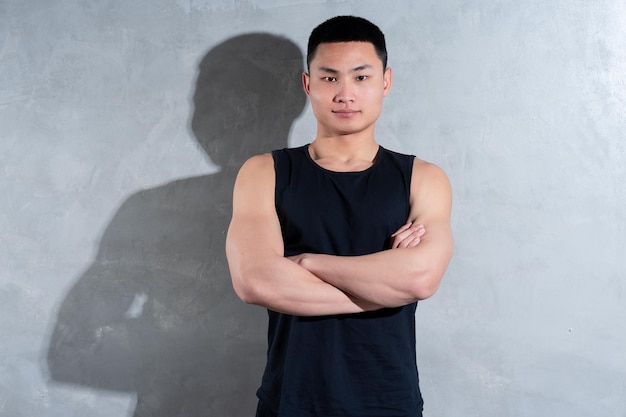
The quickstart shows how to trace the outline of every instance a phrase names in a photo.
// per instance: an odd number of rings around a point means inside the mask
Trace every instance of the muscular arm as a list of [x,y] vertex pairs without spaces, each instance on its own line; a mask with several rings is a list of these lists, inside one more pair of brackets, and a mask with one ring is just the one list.
[[267,154],[254,157],[247,161],[241,169],[236,180],[233,197],[233,214],[226,240],[226,252],[234,289],[239,297],[247,303],[260,305],[275,311],[296,315],[322,315],[352,313],[378,309],[380,306],[359,299],[320,279],[299,265],[284,257],[282,236],[274,202],[275,173],[271,155]]
[[449,182],[445,174],[436,166],[416,159],[414,165],[411,186],[411,204],[410,221],[424,225],[426,232],[418,244],[395,250],[388,250],[368,255],[348,257],[313,254],[301,254],[290,259],[326,282],[358,298],[381,306],[390,307],[400,306],[432,296],[438,288],[452,254],[453,240],[450,227],[451,193]]

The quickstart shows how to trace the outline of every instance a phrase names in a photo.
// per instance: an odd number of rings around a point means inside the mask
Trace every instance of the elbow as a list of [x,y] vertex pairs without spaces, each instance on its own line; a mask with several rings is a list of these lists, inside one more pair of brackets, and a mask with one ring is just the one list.
[[248,304],[259,304],[259,292],[256,284],[258,281],[253,267],[243,262],[239,256],[236,256],[237,252],[233,251],[229,251],[227,245],[227,251],[226,251],[232,286],[235,293],[242,301]]
[[439,286],[438,283],[426,282],[428,283],[422,283],[421,285],[417,285],[413,292],[413,298],[417,301],[428,299],[434,295],[438,289]]
[[241,300],[247,304],[262,305],[261,291],[255,283],[256,282],[254,278],[251,274],[240,271],[240,272],[232,275],[233,288],[236,294]]
[[237,296],[246,304],[263,306],[265,305],[261,302],[261,299],[255,292],[248,289],[244,292],[236,292]]
[[427,262],[417,262],[412,265],[410,277],[408,286],[410,293],[416,301],[428,299],[434,295],[438,290],[452,255],[451,247],[446,253],[442,253],[442,257],[434,257]]
[[440,285],[441,280],[443,276],[443,272],[438,270],[425,270],[416,274],[411,278],[408,291],[414,301],[418,301],[427,299],[433,296],[437,291]]
[[256,300],[256,297],[253,290],[251,286],[245,284],[245,283],[241,277],[237,277],[233,276],[232,279],[233,284],[233,288],[236,294],[241,300],[247,304],[255,304]]

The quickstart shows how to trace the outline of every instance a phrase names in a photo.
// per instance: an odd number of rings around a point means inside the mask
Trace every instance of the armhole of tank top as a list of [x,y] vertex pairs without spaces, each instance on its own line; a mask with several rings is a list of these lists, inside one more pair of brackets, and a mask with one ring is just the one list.
[[416,157],[415,155],[410,155],[407,159],[407,209],[408,211],[407,218],[409,214],[410,216],[411,210],[412,187],[413,173],[414,165]]
[[273,150],[271,153],[273,159],[274,175],[275,182],[274,191],[274,197],[275,195],[274,201],[276,208],[277,206],[280,186],[279,182],[281,177],[278,174],[279,170],[280,158],[280,150]]

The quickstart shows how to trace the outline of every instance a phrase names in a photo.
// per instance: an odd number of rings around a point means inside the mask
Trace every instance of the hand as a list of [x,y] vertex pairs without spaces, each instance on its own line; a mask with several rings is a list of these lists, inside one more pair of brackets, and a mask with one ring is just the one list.
[[392,239],[391,246],[392,249],[401,248],[411,248],[417,246],[420,242],[426,231],[423,225],[415,223],[409,221],[401,227],[395,232],[391,236]]

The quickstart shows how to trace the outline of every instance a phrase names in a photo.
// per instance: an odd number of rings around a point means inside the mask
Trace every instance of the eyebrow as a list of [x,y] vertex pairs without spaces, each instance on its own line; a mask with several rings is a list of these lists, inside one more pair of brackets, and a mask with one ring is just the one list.
[[[356,72],[361,71],[367,69],[373,69],[372,65],[367,64],[363,64],[356,67],[349,71],[352,72]],[[325,67],[323,66],[318,68],[320,71],[333,74],[337,74],[340,72],[337,70],[329,67]]]

